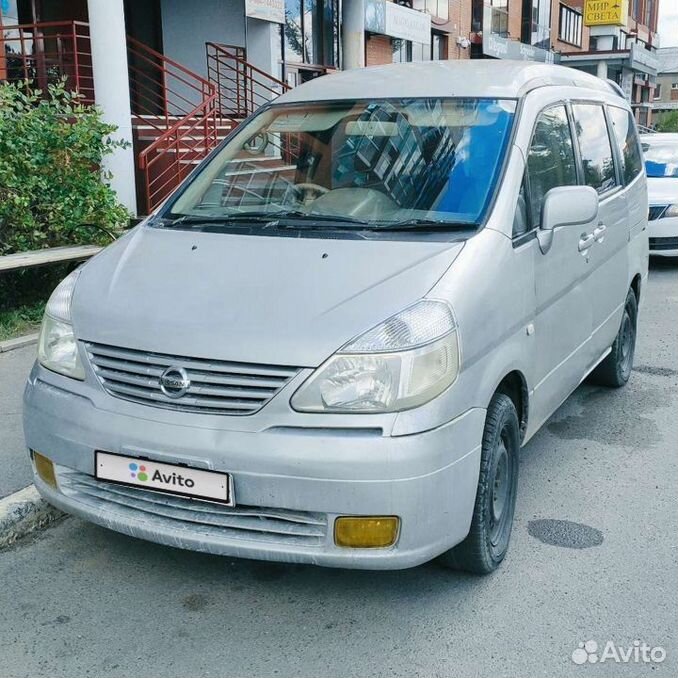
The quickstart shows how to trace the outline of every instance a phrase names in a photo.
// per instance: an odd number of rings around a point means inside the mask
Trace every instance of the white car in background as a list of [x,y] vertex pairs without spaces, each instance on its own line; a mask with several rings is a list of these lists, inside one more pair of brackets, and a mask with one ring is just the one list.
[[648,180],[649,212],[649,229],[650,255],[678,257],[678,134],[670,133],[656,133],[640,136],[645,157],[645,162]]

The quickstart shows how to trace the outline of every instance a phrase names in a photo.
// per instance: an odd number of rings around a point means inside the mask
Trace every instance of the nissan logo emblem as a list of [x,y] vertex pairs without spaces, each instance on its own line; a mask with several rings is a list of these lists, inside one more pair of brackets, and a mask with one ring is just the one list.
[[190,387],[191,382],[185,369],[177,367],[168,367],[162,374],[159,379],[160,389],[165,395],[171,398],[180,398],[186,394]]

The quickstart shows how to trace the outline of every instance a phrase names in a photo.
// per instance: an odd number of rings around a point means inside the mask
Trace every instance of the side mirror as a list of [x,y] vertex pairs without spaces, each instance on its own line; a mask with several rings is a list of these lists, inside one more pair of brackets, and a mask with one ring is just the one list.
[[541,226],[537,234],[542,252],[546,253],[551,247],[554,229],[559,227],[581,225],[589,223],[597,218],[599,207],[599,198],[597,192],[589,186],[563,186],[551,189],[545,196],[542,212]]

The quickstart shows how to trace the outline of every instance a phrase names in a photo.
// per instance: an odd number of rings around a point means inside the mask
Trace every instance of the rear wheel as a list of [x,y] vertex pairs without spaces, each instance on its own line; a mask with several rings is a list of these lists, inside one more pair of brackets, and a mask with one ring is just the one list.
[[520,424],[514,404],[507,395],[499,393],[494,395],[488,409],[482,445],[480,473],[473,518],[469,534],[463,542],[441,556],[441,561],[450,567],[479,574],[487,574],[496,569],[505,557],[508,548],[512,526],[517,491],[518,463],[520,444]]
[[624,386],[629,380],[633,366],[635,351],[637,319],[637,300],[634,290],[630,289],[627,295],[620,328],[609,354],[591,374],[591,381],[600,385],[616,388]]

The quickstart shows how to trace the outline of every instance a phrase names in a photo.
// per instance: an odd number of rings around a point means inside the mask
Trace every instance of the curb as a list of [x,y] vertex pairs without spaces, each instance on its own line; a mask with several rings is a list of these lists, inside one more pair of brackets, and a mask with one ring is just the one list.
[[39,333],[35,333],[0,342],[0,353],[9,352],[9,351],[25,347],[37,342],[39,337]]
[[7,547],[19,539],[35,531],[44,527],[65,515],[63,512],[47,503],[39,494],[33,484],[6,497],[0,499],[0,549]]

